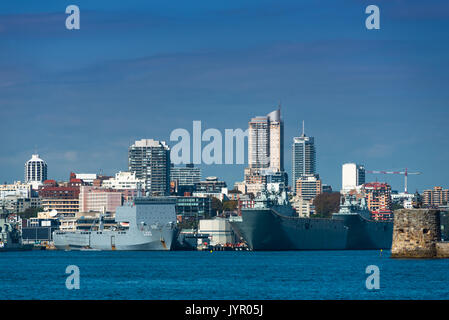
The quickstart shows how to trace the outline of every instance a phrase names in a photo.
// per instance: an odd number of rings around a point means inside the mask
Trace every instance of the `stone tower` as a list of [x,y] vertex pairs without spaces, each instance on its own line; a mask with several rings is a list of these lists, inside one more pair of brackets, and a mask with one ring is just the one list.
[[435,258],[437,255],[437,242],[441,240],[440,217],[439,210],[429,209],[401,209],[394,212],[394,217],[393,240],[391,254],[391,258]]

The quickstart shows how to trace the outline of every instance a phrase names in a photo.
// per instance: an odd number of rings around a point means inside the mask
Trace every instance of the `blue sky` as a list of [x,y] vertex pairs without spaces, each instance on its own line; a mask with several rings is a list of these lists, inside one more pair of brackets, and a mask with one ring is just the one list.
[[[449,3],[445,1],[316,1],[170,1],[56,1],[6,0],[0,3],[0,118],[1,122],[0,181],[23,180],[23,166],[35,149],[49,165],[49,178],[66,179],[70,171],[114,173],[127,168],[127,148],[135,139],[150,138],[169,141],[170,132],[178,127],[192,131],[192,121],[201,120],[204,128],[246,128],[251,117],[272,111],[280,99],[285,123],[285,166],[291,176],[291,139],[300,132],[300,123],[305,120],[307,134],[316,138],[318,171],[324,182],[339,190],[341,183],[341,163],[358,162],[373,170],[397,170],[403,168],[422,171],[422,175],[409,178],[409,191],[420,190],[437,185],[449,187],[448,121],[449,117]],[[203,176],[216,175],[232,184],[243,179],[243,165],[202,165]],[[65,30],[65,7],[71,4],[77,4],[81,11],[81,30]],[[379,5],[381,30],[367,30],[365,8],[371,4]],[[368,175],[369,180],[387,181],[396,189],[403,189],[403,176]]]

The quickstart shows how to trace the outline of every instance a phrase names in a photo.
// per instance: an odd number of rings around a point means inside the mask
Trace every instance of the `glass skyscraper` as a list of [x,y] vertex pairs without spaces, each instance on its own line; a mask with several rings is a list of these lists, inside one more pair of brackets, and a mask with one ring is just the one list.
[[316,151],[314,141],[314,137],[310,137],[306,136],[304,130],[304,125],[302,136],[293,138],[292,153],[292,186],[296,186],[296,182],[301,176],[306,175],[316,174]]

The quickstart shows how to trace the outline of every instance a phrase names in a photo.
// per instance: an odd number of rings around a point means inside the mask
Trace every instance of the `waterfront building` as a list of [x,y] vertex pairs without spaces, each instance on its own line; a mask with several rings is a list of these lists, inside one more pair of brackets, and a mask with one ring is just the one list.
[[79,201],[79,212],[87,212],[94,211],[101,212],[103,211],[111,213],[115,213],[117,207],[122,205],[122,193],[116,190],[112,189],[105,189],[92,186],[83,186],[80,188]]
[[175,181],[177,186],[193,186],[201,181],[201,169],[197,167],[194,167],[194,164],[186,164],[185,167],[176,167],[172,164],[170,171],[170,181]]
[[206,180],[195,183],[194,189],[193,196],[200,197],[214,197],[222,201],[227,199],[228,190],[227,185],[225,181],[221,181],[216,177],[207,177]]
[[363,165],[352,163],[346,163],[342,165],[342,192],[347,192],[355,189],[365,183],[365,169]]
[[311,216],[315,212],[315,208],[313,204],[313,199],[307,199],[309,200],[304,199],[304,197],[297,195],[292,198],[290,202],[292,206],[295,210],[298,216],[301,217],[305,217],[307,218]]
[[10,194],[10,195],[5,196],[0,199],[0,208],[4,205],[5,209],[12,213],[22,213],[27,209],[32,207],[31,198],[25,198],[19,195]]
[[118,190],[126,190],[133,189],[135,190],[139,187],[145,189],[145,183],[144,179],[138,179],[135,172],[117,172],[114,177],[103,181],[101,187]]
[[73,199],[48,198],[47,199],[43,199],[41,200],[42,206],[45,211],[49,211],[56,210],[56,212],[60,215],[68,217],[74,217],[79,210],[79,198]]
[[211,216],[212,212],[212,201],[210,197],[205,197],[188,196],[184,197],[176,197],[176,204],[175,208],[178,221],[197,221]]
[[76,173],[75,176],[76,179],[78,179],[82,180],[85,184],[90,185],[94,184],[93,183],[97,178],[97,174],[83,173]]
[[54,180],[45,180],[42,186],[39,187],[38,193],[43,209],[49,211],[56,210],[58,214],[70,217],[75,215],[79,210],[79,201],[80,187],[84,184],[82,180],[77,178],[74,173],[70,173],[70,178],[68,182],[58,183]]
[[444,189],[440,186],[436,186],[432,189],[426,190],[424,190],[423,195],[423,205],[429,207],[433,206],[436,207],[449,204],[448,203],[449,195],[449,191],[448,189]]
[[22,229],[22,238],[25,243],[48,243],[52,241],[52,237],[53,231],[59,230],[59,220],[56,216],[52,216],[51,212],[46,211],[42,212],[38,212],[37,216],[26,220]]
[[144,139],[137,141],[129,148],[128,155],[130,172],[135,172],[137,178],[145,180],[145,188],[150,196],[161,196],[168,195],[170,191],[170,150],[167,144],[163,141],[158,141],[151,139]]
[[25,163],[25,183],[29,183],[32,185],[33,189],[37,189],[43,182],[43,181],[47,180],[47,165],[44,160],[40,159],[38,154],[33,154],[31,159]]
[[363,189],[365,194],[366,199],[368,208],[371,212],[373,219],[378,220],[388,221],[393,219],[392,204],[391,190],[391,186],[386,183],[373,182],[371,183],[367,183],[363,185]]
[[416,195],[415,194],[405,193],[394,193],[392,190],[391,197],[392,199],[392,203],[398,204],[403,206],[404,208],[409,209],[413,208],[413,203],[417,200],[415,199]]
[[195,183],[195,192],[210,193],[222,193],[224,188],[227,190],[227,185],[225,181],[221,181],[216,177],[207,177],[206,180]]
[[114,178],[111,176],[101,175],[97,175],[97,178],[93,180],[92,185],[93,186],[97,187],[101,187],[104,181]]
[[23,198],[30,198],[32,195],[32,185],[28,183],[23,183],[19,181],[17,181],[12,184],[6,184],[0,185],[0,199],[10,195],[19,196]]
[[312,200],[318,195],[322,193],[322,182],[317,174],[303,174],[296,182],[296,195],[301,197],[305,200]]
[[60,186],[53,180],[46,180],[43,185],[39,187],[38,194],[41,199],[78,199],[80,191],[80,186]]
[[230,224],[226,219],[221,218],[217,218],[211,219],[204,219],[199,221],[199,225],[198,232],[200,234],[207,234],[209,239],[210,239],[209,243],[211,246],[232,244],[235,243],[235,236]]
[[234,189],[239,191],[239,192],[243,194],[247,194],[248,193],[247,190],[247,183],[246,185],[245,181],[240,181],[242,182],[235,182],[234,185]]
[[303,124],[303,131],[301,136],[293,138],[292,151],[292,186],[295,186],[297,181],[301,176],[306,175],[312,175],[316,173],[316,150],[314,141],[314,137],[310,137],[306,136],[304,128],[304,121]]

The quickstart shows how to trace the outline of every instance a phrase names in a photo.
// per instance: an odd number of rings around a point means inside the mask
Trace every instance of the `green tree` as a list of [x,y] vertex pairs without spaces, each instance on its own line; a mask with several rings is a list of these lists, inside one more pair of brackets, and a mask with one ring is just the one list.
[[223,202],[223,211],[233,211],[237,208],[238,202],[235,200],[226,200],[224,201]]
[[317,196],[313,201],[315,208],[315,217],[320,217],[327,218],[331,217],[332,213],[338,212],[340,205],[340,196],[341,196],[339,192],[335,192],[329,193],[325,192]]
[[37,213],[43,211],[43,208],[27,208],[24,212],[20,213],[19,212],[19,216],[23,219],[27,219],[35,217],[37,217]]
[[220,200],[215,197],[211,197],[211,199],[212,215],[214,216],[218,214],[223,211],[223,204]]

